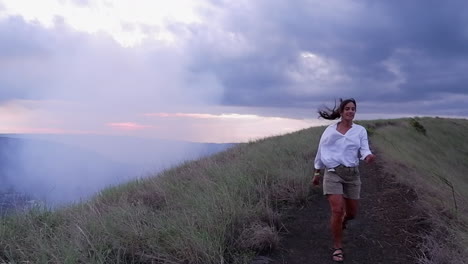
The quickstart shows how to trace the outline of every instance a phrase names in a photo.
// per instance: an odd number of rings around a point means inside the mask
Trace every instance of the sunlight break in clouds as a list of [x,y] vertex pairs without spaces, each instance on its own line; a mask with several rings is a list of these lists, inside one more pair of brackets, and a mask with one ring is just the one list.
[[2,11],[8,15],[19,15],[28,21],[37,21],[49,28],[62,19],[67,24],[76,30],[91,33],[95,33],[104,32],[110,35],[123,46],[132,46],[141,43],[145,38],[150,38],[168,42],[173,42],[175,37],[166,29],[167,23],[198,23],[202,19],[195,12],[197,7],[203,5],[203,1],[179,0],[164,1],[144,0],[131,1],[125,0],[112,0],[114,1],[102,0],[78,1],[48,0],[35,1],[27,0],[16,0],[12,1],[0,1],[6,10]]
[[[181,134],[179,135],[177,131],[191,131],[188,140],[202,142],[226,143],[245,142],[251,140],[256,140],[268,136],[285,134],[313,126],[327,125],[328,121],[313,119],[298,119],[279,117],[274,117],[246,114],[239,114],[235,113],[227,114],[186,113],[146,113],[146,117],[155,118],[154,122],[158,122],[166,125],[166,129],[171,132],[170,136],[173,137],[183,136],[187,139],[187,135]],[[170,122],[175,119],[179,122]],[[174,125],[173,129],[168,127]]]
[[[52,120],[44,121],[45,112],[40,110],[37,108],[38,102],[31,100],[13,100],[0,105],[0,120],[2,121],[0,124],[0,133],[14,134],[15,133],[27,133],[50,134],[72,133],[79,134],[87,133],[86,131],[74,130],[69,130],[62,128]],[[60,104],[60,102],[52,102],[50,103]]]

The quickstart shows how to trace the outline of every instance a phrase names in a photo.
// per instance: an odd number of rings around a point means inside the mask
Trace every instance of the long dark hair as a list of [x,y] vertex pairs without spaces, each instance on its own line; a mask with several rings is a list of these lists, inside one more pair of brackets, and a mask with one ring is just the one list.
[[346,99],[344,100],[340,98],[339,100],[340,104],[338,108],[337,104],[335,99],[335,105],[333,109],[326,107],[327,106],[318,109],[319,118],[320,117],[321,117],[328,120],[333,120],[337,119],[341,117],[341,114],[344,110],[345,105],[351,102],[355,104],[356,109],[357,107],[356,101],[352,98]]

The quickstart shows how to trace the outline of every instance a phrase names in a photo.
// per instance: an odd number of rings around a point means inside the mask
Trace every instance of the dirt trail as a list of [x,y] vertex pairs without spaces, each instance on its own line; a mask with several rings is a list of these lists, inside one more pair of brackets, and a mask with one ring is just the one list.
[[[417,198],[414,192],[407,187],[394,182],[391,175],[384,174],[378,164],[364,164],[360,166],[362,181],[362,187],[359,214],[356,220],[350,221],[344,235],[345,263],[357,263],[361,264],[370,263],[417,263],[416,258],[419,252],[418,248],[420,231],[427,228],[420,213],[413,209]],[[329,226],[330,209],[327,201],[321,192],[321,187],[312,189],[309,202],[306,207],[299,210],[291,211],[285,227],[286,232],[282,236],[280,248],[267,258],[259,258],[255,263],[281,264],[334,263],[331,259],[331,248],[332,244]]]

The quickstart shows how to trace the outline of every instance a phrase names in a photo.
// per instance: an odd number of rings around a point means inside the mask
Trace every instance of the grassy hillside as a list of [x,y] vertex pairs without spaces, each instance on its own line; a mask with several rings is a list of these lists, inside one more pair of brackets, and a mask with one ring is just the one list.
[[425,255],[421,259],[423,263],[465,263],[468,256],[468,136],[468,120],[460,119],[430,118],[414,118],[412,119],[371,121],[372,122],[360,122],[366,126],[371,135],[371,142],[385,162],[385,170],[397,176],[397,179],[413,187],[418,194],[420,209],[425,211],[429,218],[431,227],[425,239]]
[[303,203],[307,197],[313,156],[322,128],[298,132],[292,135],[267,139],[237,146],[215,156],[188,163],[163,173],[156,177],[133,182],[106,190],[91,201],[53,212],[37,210],[3,219],[0,229],[0,246],[2,250],[0,258],[4,261],[43,263],[49,260],[54,263],[242,263],[248,263],[255,252],[269,249],[278,243],[277,233],[280,223],[277,207],[285,203]]
[[[211,157],[188,163],[162,173],[157,176],[104,190],[92,200],[52,212],[39,208],[2,219],[0,230],[0,258],[2,262],[60,263],[249,263],[256,252],[268,250],[278,245],[278,231],[282,226],[280,212],[286,207],[307,203],[314,157],[319,138],[324,127],[307,129],[290,134],[240,145]],[[468,255],[462,250],[468,246],[466,187],[468,180],[466,175],[468,146],[465,142],[468,126],[468,120],[426,118],[413,121],[409,119],[361,122],[368,128],[371,138],[371,145],[385,162],[388,171],[398,175],[400,180],[414,187],[420,197],[420,204],[430,218],[431,228],[425,241],[427,258],[422,257],[421,262],[456,260]],[[443,238],[439,245],[434,238]]]

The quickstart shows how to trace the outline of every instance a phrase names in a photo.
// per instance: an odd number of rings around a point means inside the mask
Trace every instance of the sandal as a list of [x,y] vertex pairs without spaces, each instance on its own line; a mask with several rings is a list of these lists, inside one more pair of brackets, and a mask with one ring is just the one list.
[[333,248],[332,260],[336,262],[343,262],[344,260],[344,252],[342,248]]

